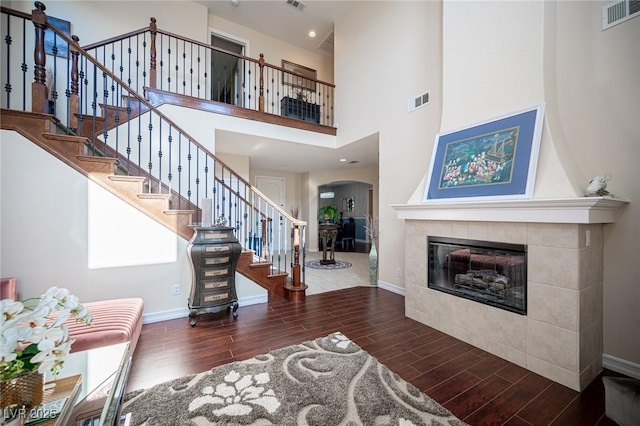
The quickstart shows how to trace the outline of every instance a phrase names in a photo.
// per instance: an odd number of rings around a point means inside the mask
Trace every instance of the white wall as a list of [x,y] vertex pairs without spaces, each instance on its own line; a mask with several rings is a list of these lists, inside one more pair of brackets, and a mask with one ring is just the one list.
[[[43,1],[46,7],[45,14],[69,21],[71,25],[71,34],[80,36],[80,45],[86,45],[149,26],[151,17],[156,17],[158,29],[164,30],[206,43],[208,39],[207,22],[207,11],[206,7],[190,1],[164,1],[160,2],[138,1],[59,1]],[[13,1],[10,8],[30,12],[34,9],[34,1]]]
[[[2,246],[12,248],[3,251],[0,275],[17,277],[20,298],[38,295],[51,286],[67,287],[83,301],[90,301],[124,297],[143,297],[145,301],[145,312],[157,312],[186,307],[186,300],[191,282],[191,273],[186,250],[187,242],[97,185],[90,182],[82,175],[16,133],[3,130],[0,170],[2,181]],[[100,249],[99,266],[90,267],[89,260]],[[181,284],[182,296],[173,296],[171,290],[173,284]],[[116,238],[108,238],[96,231],[96,226]]]
[[314,53],[266,35],[257,32],[249,28],[241,26],[232,22],[210,14],[208,22],[210,30],[216,31],[220,31],[227,35],[250,41],[249,51],[245,55],[255,59],[259,58],[259,54],[263,52],[265,61],[272,65],[280,67],[282,59],[317,70],[317,80],[332,83],[334,80],[334,67],[333,58],[329,56]]
[[[335,52],[336,106],[338,126],[338,147],[377,133],[379,141],[379,182],[362,181],[374,184],[374,194],[380,194],[376,204],[380,235],[378,240],[379,280],[404,288],[404,279],[396,276],[396,268],[404,268],[404,222],[399,220],[389,205],[405,203],[428,167],[434,136],[439,129],[441,108],[442,60],[441,3],[430,2],[352,2],[351,7],[337,19],[335,26]],[[408,99],[430,90],[431,104],[410,113],[406,112]],[[315,192],[310,195],[310,212],[317,211],[315,197]],[[336,179],[319,182],[326,183]]]

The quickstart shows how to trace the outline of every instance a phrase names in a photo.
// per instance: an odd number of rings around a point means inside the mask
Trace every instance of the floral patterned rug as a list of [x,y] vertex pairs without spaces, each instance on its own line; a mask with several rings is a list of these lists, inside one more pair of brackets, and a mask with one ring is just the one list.
[[308,425],[326,426],[333,425],[439,425],[460,426],[465,425],[447,410],[395,374],[342,334],[334,333],[326,337],[283,348],[245,361],[230,363],[196,375],[191,375],[126,395],[121,413],[133,412],[131,426],[198,425]]

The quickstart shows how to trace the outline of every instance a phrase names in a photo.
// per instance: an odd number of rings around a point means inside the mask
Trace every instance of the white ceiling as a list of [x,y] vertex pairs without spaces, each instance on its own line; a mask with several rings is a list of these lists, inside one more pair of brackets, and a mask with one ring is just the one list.
[[[378,136],[374,135],[360,140],[337,149],[326,148],[301,144],[274,139],[251,136],[243,134],[219,130],[216,134],[216,151],[229,154],[249,156],[251,169],[277,170],[300,173],[315,170],[322,170],[333,169],[344,170],[356,168],[365,168],[378,167]],[[348,161],[339,161],[344,158]]]
[[[300,11],[287,4],[285,0],[237,0],[238,5],[234,6],[230,0],[197,0],[195,2],[206,6],[211,14],[318,54],[328,54],[318,48],[325,38],[332,33],[335,19],[347,5],[346,1],[302,0],[306,7]],[[368,137],[339,149],[329,149],[236,133],[220,131],[216,136],[216,152],[249,156],[251,169],[278,170],[297,173],[316,170],[378,167],[378,141],[376,136]],[[309,38],[308,33],[312,30],[318,35],[314,38]],[[346,158],[348,162],[340,162],[340,158]]]
[[[335,19],[348,4],[344,1],[304,0],[298,2],[306,5],[303,12],[287,4],[286,0],[237,0],[237,7],[229,0],[196,0],[195,3],[202,4],[208,8],[209,13],[219,17],[316,53],[323,53],[317,48],[332,31]],[[308,36],[310,31],[317,33],[315,39]]]

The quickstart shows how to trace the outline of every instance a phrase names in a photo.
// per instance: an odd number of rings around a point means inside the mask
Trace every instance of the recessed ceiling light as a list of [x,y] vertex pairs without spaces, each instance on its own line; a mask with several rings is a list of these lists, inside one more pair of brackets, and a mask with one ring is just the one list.
[[342,158],[338,161],[342,162],[346,162],[348,160],[344,158]]
[[314,38],[316,37],[316,33],[314,31],[310,31],[308,35],[309,35],[310,38]]

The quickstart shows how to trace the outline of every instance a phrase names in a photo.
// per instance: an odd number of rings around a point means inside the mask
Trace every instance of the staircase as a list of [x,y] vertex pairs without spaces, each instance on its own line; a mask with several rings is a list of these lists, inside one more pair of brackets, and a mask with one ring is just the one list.
[[[21,94],[26,106],[23,110],[3,108],[0,113],[2,129],[16,131],[91,180],[188,241],[193,235],[193,227],[202,221],[201,198],[213,198],[214,219],[221,218],[234,228],[243,249],[237,271],[266,289],[269,299],[284,298],[293,301],[303,301],[306,287],[300,274],[299,251],[304,249],[304,223],[290,216],[234,172],[146,99],[136,92],[69,38],[51,26],[43,19],[44,5],[38,2],[31,16],[2,8],[3,20],[7,14],[12,19],[34,20],[36,40],[42,36],[45,28],[55,32],[59,38],[70,44],[69,74],[60,75],[54,72],[54,81],[47,84],[43,52],[36,51],[44,47],[36,43],[35,64],[29,66],[36,76],[31,89]],[[63,109],[59,107],[55,116],[45,113],[46,99],[51,89],[55,100],[58,87],[65,88],[66,101]],[[273,259],[284,259],[284,271],[275,271]],[[2,81],[2,86],[12,88],[11,82]],[[61,59],[53,56],[55,69]],[[3,81],[12,72],[2,72]],[[6,105],[14,94],[9,90]]]

